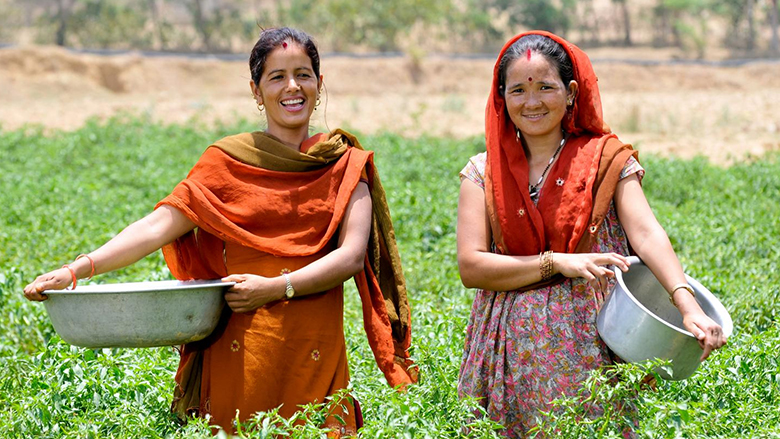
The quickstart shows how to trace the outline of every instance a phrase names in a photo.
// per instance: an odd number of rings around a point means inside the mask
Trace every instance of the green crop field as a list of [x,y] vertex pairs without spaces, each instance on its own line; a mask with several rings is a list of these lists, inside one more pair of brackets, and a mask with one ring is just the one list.
[[[208,437],[212,434],[202,419],[181,427],[169,412],[177,354],[172,348],[136,349],[85,349],[68,346],[55,334],[42,304],[25,301],[21,288],[37,276],[97,247],[131,222],[143,216],[183,178],[208,144],[227,134],[255,129],[247,123],[205,129],[194,120],[189,126],[160,125],[138,117],[118,117],[103,123],[91,122],[77,131],[46,134],[36,128],[0,132],[0,409],[0,438],[71,438]],[[660,381],[655,391],[640,387],[647,365],[626,365],[600,371],[587,383],[585,397],[607,402],[639,393],[635,399],[639,438],[780,438],[780,363],[776,305],[780,294],[780,165],[777,155],[723,169],[700,159],[686,161],[640,156],[647,172],[643,185],[656,214],[668,232],[686,270],[721,299],[734,317],[735,331],[727,347],[713,355],[692,378],[682,382]],[[457,273],[455,227],[459,171],[472,154],[484,150],[484,139],[403,138],[393,134],[362,137],[364,146],[376,152],[376,159],[389,199],[413,307],[413,356],[420,370],[421,382],[402,394],[388,388],[371,355],[363,333],[359,300],[352,285],[348,287],[345,326],[354,394],[360,401],[367,421],[361,438],[496,437],[496,426],[474,415],[474,402],[457,398],[456,382],[473,292],[462,287]],[[619,437],[623,426],[633,421],[608,412],[602,419],[583,418],[578,398],[556,401],[558,409],[541,419],[541,430],[551,437]],[[241,427],[243,437],[319,437],[320,407],[308,406],[296,422],[266,414]],[[98,283],[168,279],[169,275],[159,251],[129,268],[91,280]]]

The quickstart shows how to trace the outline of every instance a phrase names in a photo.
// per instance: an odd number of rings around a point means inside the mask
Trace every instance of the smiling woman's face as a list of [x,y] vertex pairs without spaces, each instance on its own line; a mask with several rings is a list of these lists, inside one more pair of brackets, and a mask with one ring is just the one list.
[[520,130],[525,139],[536,137],[544,137],[561,130],[561,123],[567,109],[567,101],[574,98],[577,86],[575,80],[565,87],[555,66],[542,55],[538,53],[531,52],[526,56],[520,57],[508,66],[506,74],[504,97],[508,114],[516,127]]
[[258,103],[264,105],[268,123],[267,132],[283,140],[304,132],[308,132],[309,121],[317,100],[320,81],[313,69],[311,60],[302,46],[296,43],[288,43],[271,51],[266,59],[258,87],[253,87],[253,92],[258,99]]

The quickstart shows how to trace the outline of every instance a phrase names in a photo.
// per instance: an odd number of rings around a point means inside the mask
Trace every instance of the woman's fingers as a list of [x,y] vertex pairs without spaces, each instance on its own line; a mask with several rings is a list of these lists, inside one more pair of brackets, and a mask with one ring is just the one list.
[[615,255],[619,257],[617,258],[618,263],[614,264],[613,265],[617,266],[621,271],[626,272],[628,271],[630,267],[630,263],[628,260],[628,258],[622,255]]
[[715,324],[707,330],[708,333],[705,339],[709,342],[713,349],[718,349],[724,346],[727,342],[727,338],[723,332],[722,327],[719,325]]
[[695,317],[687,326],[686,324],[687,329],[696,337],[703,352],[700,358],[700,362],[706,360],[713,351],[722,347],[727,343],[727,338],[723,332],[722,327],[713,321],[707,316],[703,314]]
[[41,294],[33,284],[31,284],[24,288],[24,294],[26,299],[33,301],[40,301],[47,300],[48,296]]
[[593,277],[599,278],[599,284],[603,284],[610,277],[614,277],[614,273],[609,267],[614,265],[623,271],[627,271],[629,267],[628,259],[624,256],[614,253],[590,253],[588,254],[558,254],[557,258],[559,272],[561,272],[564,276],[572,278],[580,277],[589,282],[593,281]]
[[603,293],[607,292],[609,288],[609,278],[614,277],[614,272],[605,267],[591,263],[586,266],[586,270],[581,277],[585,278],[591,286],[593,288]]
[[233,311],[238,312],[246,303],[246,299],[240,290],[236,290],[237,285],[232,288],[225,293],[224,297],[228,305]]
[[600,290],[604,295],[607,292],[609,283],[608,282],[608,278],[610,273],[612,272],[606,269],[602,268],[601,269],[601,275],[599,276]]
[[61,289],[66,286],[60,284],[57,278],[51,277],[40,282],[36,282],[35,288],[36,292],[40,293],[46,290]]
[[246,275],[234,274],[222,278],[221,280],[224,282],[233,282],[240,283],[246,281]]
[[251,303],[250,296],[252,288],[249,281],[251,276],[244,274],[233,274],[221,279],[226,282],[237,282],[225,293],[224,297],[228,305],[234,312],[241,313],[250,311],[254,308]]
[[[713,350],[712,346],[706,343],[703,343],[703,353],[700,358],[700,362],[701,362],[705,361]],[[700,344],[702,344],[701,341]]]
[[694,322],[693,321],[688,329],[698,341],[700,347],[702,348],[703,352],[700,358],[700,361],[704,361],[710,354],[713,349],[707,341],[707,334],[699,325]]
[[244,288],[242,284],[247,280],[246,275],[234,274],[225,277],[221,279],[224,282],[235,282],[235,285],[228,289],[224,295],[224,299],[225,298],[229,306],[233,309],[233,305],[239,300],[241,299],[241,293]]
[[722,335],[720,332],[719,326],[718,329],[709,331],[705,336],[700,342],[700,344],[703,344],[703,353],[699,361],[704,361],[710,354],[713,351],[721,347],[725,344],[722,339]]
[[597,261],[596,263],[601,266],[608,266],[612,265],[616,266],[624,272],[628,270],[630,265],[627,257],[616,253],[605,253],[603,254],[598,254]]
[[47,299],[48,297],[41,292],[49,290],[59,290],[68,286],[72,280],[71,276],[69,271],[61,276],[58,276],[57,272],[64,269],[60,269],[37,277],[34,281],[29,284],[23,289],[25,297],[29,300],[36,301],[42,301]]

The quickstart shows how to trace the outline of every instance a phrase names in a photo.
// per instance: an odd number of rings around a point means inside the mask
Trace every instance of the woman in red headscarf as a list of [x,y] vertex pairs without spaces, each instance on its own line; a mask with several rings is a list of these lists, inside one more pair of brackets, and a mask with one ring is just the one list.
[[477,290],[467,333],[458,391],[479,399],[490,417],[505,426],[507,437],[523,437],[542,410],[550,410],[549,402],[563,394],[573,395],[592,369],[612,362],[610,353],[597,334],[596,315],[614,275],[606,266],[613,265],[628,270],[627,256],[633,250],[657,275],[681,312],[686,329],[696,335],[703,350],[702,359],[726,343],[721,327],[705,315],[690,293],[683,272],[667,236],[650,209],[640,184],[644,171],[630,145],[622,144],[603,121],[597,79],[586,54],[564,39],[546,32],[534,31],[516,36],[503,47],[495,67],[492,87],[486,110],[486,152],[473,157],[462,171],[458,217],[458,262],[463,285]]

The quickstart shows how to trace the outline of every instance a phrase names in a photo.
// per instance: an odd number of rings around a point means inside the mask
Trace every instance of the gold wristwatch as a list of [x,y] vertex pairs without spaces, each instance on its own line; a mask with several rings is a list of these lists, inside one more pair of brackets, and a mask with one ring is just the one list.
[[287,299],[291,299],[295,294],[295,290],[292,285],[288,273],[283,273],[284,279],[285,277],[286,286],[285,291],[285,295]]

